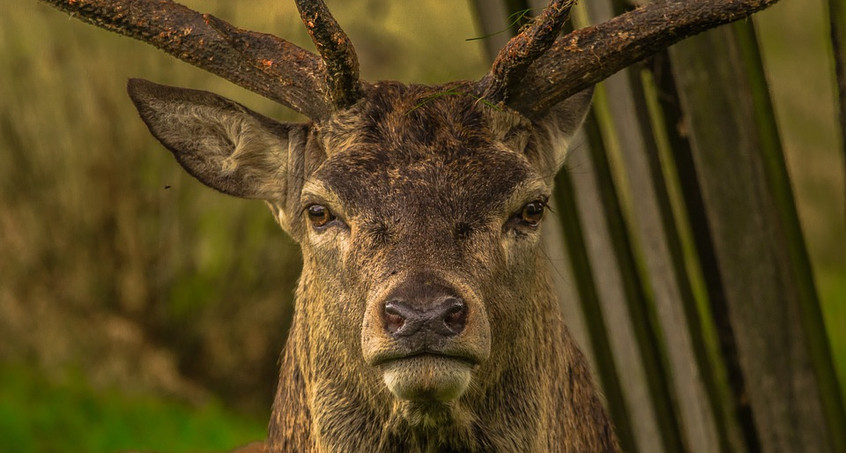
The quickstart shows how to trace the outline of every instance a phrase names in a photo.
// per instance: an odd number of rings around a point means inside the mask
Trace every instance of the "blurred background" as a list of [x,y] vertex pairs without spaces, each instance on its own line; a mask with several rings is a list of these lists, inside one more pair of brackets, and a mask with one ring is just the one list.
[[[298,248],[277,226],[261,202],[239,200],[219,194],[191,179],[149,134],[125,94],[126,79],[134,77],[219,93],[273,118],[291,121],[303,120],[282,107],[136,41],[89,26],[36,1],[3,0],[0,21],[0,451],[224,450],[264,436],[300,260]],[[824,0],[781,3],[756,17],[796,198],[841,382],[846,378],[846,214],[843,157],[837,133],[833,74]],[[481,42],[466,40],[479,35],[469,3],[437,0],[326,2],[356,45],[363,78],[429,83],[478,78],[487,70]],[[189,8],[211,13],[242,28],[272,33],[312,49],[292,2],[264,1],[183,0]]]

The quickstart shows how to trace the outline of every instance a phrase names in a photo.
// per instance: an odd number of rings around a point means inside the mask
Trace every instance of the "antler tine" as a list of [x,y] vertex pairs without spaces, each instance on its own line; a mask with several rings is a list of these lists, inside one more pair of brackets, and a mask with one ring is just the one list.
[[575,4],[575,0],[552,0],[542,13],[537,17],[518,34],[510,40],[498,54],[494,61],[490,72],[477,83],[476,90],[478,95],[494,103],[499,103],[507,100],[511,92],[525,75],[530,65],[553,45],[561,30],[568,19],[571,8]]
[[672,1],[652,3],[628,12],[601,24],[576,30],[557,40],[552,47],[529,68],[520,84],[515,86],[506,102],[508,106],[530,117],[537,116],[568,97],[603,80],[620,70],[684,39],[712,28],[744,18],[773,4],[779,0],[716,0]]
[[322,0],[296,0],[296,4],[307,30],[324,61],[326,73],[326,81],[330,98],[337,109],[344,109],[355,103],[361,96],[361,90],[359,84],[359,69],[357,57],[352,43],[331,14]]

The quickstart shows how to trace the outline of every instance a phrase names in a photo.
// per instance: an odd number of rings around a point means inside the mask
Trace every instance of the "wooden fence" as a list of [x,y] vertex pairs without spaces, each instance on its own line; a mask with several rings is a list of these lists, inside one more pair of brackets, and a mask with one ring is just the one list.
[[[555,263],[557,285],[569,327],[590,358],[625,451],[640,452],[846,452],[846,418],[796,211],[752,20],[727,26],[682,42],[650,60],[620,72],[597,87],[593,110],[556,184],[557,223],[546,226],[549,259]],[[474,3],[491,57],[510,36],[496,31],[515,29],[515,11],[539,11],[546,1],[505,0],[501,2],[478,0]],[[590,0],[573,12],[577,26],[601,22],[632,7],[622,0]]]

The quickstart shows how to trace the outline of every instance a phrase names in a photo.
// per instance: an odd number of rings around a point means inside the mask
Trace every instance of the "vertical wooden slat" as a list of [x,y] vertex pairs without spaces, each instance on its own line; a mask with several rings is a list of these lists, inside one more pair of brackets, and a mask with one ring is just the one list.
[[639,83],[629,69],[605,82],[609,100],[609,108],[620,142],[626,144],[622,157],[633,218],[632,226],[641,250],[666,350],[671,377],[670,384],[676,396],[677,409],[687,440],[686,444],[691,452],[712,452],[721,450],[721,444],[702,377],[701,363],[697,360],[690,328],[692,323],[685,312],[685,305],[695,305],[681,258],[677,237],[657,156],[657,149],[649,134],[648,118],[639,117],[636,94]]
[[[648,282],[652,305],[658,322],[655,328],[661,340],[657,353],[664,357],[666,370],[649,370],[653,374],[666,372],[667,392],[653,397],[665,399],[669,416],[678,416],[686,450],[699,452],[738,451],[739,442],[735,442],[734,448],[729,447],[726,430],[717,422],[711,396],[716,391],[705,351],[694,298],[682,254],[680,241],[658,157],[657,143],[652,129],[638,66],[625,70],[603,82],[607,91],[608,108],[618,143],[624,144],[620,159],[619,178],[627,191],[630,232],[635,241],[642,260],[643,279]],[[591,3],[592,21],[597,22],[610,18],[612,4],[614,15],[623,13],[626,6],[619,1]]]
[[[578,313],[584,318],[585,332],[590,339],[590,351],[593,355],[591,362],[595,365],[594,372],[602,386],[621,446],[624,451],[634,452],[638,451],[634,428],[623,391],[621,381],[614,358],[605,320],[603,316],[597,288],[587,251],[581,219],[575,196],[576,190],[569,172],[565,170],[557,176],[554,196],[558,213],[556,217],[562,223],[562,230],[545,229],[544,234],[548,236],[559,235],[563,231],[563,238],[566,243],[569,269],[578,292],[578,297],[561,299],[565,313]],[[641,416],[644,411],[638,411]]]
[[[559,176],[559,180],[569,177],[572,181],[573,192],[588,262],[580,264],[591,268],[598,303],[607,329],[609,350],[618,378],[622,385],[622,392],[637,449],[643,452],[673,451],[667,449],[652,397],[649,381],[649,369],[645,363],[630,307],[624,266],[619,260],[619,250],[615,250],[614,227],[609,225],[609,220],[620,219],[608,209],[614,210],[613,201],[608,199],[609,192],[608,179],[604,181],[597,175],[593,159],[597,152],[591,152],[590,146],[582,146],[571,151],[568,162],[568,175]],[[597,128],[594,121],[589,127]],[[591,146],[597,146],[596,141],[592,141]]]
[[834,451],[842,445],[843,428],[828,424],[842,418],[842,406],[835,394],[822,394],[833,379],[827,350],[820,352],[825,337],[808,265],[783,164],[777,131],[766,98],[766,86],[757,57],[751,25],[747,23],[722,28],[681,43],[669,50],[692,141],[693,156],[718,268],[708,270],[718,272],[737,351],[748,394],[735,397],[748,398],[762,447],[766,451]]
[[832,357],[810,261],[804,241],[779,134],[769,89],[766,79],[753,23],[735,25],[732,29],[737,37],[741,56],[750,79],[751,95],[755,106],[754,119],[762,136],[760,151],[766,166],[765,175],[775,202],[775,212],[783,230],[789,270],[796,282],[797,299],[800,316],[797,321],[803,332],[816,381],[815,386],[820,395],[820,401],[834,451],[846,452],[846,411],[833,365]]
[[[638,223],[623,217],[621,208],[607,213],[610,229],[615,232],[615,249],[620,256],[626,281],[629,308],[644,363],[650,394],[665,447],[673,451],[695,447],[710,451],[719,450],[719,440],[711,417],[709,405],[699,380],[698,365],[691,357],[695,357],[684,316],[678,305],[683,294],[679,286],[680,279],[667,250],[667,236],[657,203],[655,181],[650,180],[645,134],[643,125],[639,124],[627,72],[623,71],[603,82],[607,96],[595,102],[595,110],[601,101],[608,114],[598,117],[605,122],[603,130],[626,158],[625,173],[629,174],[626,197],[630,211],[641,213]],[[602,154],[594,154],[594,162],[603,178],[602,190],[609,192],[615,185],[609,163],[613,160],[611,147]],[[612,1],[595,1],[586,5],[591,22],[596,23],[609,19],[614,14]],[[682,379],[677,384],[672,380],[674,367]],[[671,333],[670,338],[662,338],[663,332]],[[637,265],[645,257],[645,266]],[[609,205],[620,201],[605,200]],[[666,347],[671,348],[671,355],[667,354]],[[660,322],[668,323],[666,327],[661,327]],[[638,244],[647,246],[636,250]],[[686,430],[679,427],[684,421]],[[622,218],[613,221],[615,215]]]
[[[713,451],[740,452],[745,450],[743,440],[736,426],[730,426],[735,420],[722,418],[718,384],[707,350],[705,330],[713,324],[700,318],[711,314],[700,312],[693,291],[690,272],[685,262],[681,233],[677,226],[683,222],[676,220],[663,170],[671,171],[672,161],[661,160],[656,137],[664,130],[657,123],[660,119],[651,117],[647,96],[652,96],[652,105],[656,104],[656,93],[646,72],[638,74],[635,66],[628,70],[635,101],[637,118],[643,132],[646,153],[641,156],[631,153],[625,153],[629,179],[633,187],[641,187],[636,192],[633,188],[634,212],[636,217],[645,219],[637,222],[640,238],[648,238],[649,244],[644,244],[644,253],[654,293],[683,424],[691,451],[709,452]],[[664,240],[655,241],[658,236]]]
[[693,269],[703,281],[706,301],[697,307],[705,330],[705,323],[710,320],[709,337],[716,336],[715,344],[706,343],[702,345],[709,353],[713,377],[716,382],[711,398],[715,401],[714,406],[719,408],[719,413],[716,417],[718,423],[724,426],[732,451],[761,451],[748,399],[735,397],[746,394],[746,384],[739,366],[733,329],[725,314],[726,303],[704,207],[702,192],[696,179],[690,142],[668,55],[664,53],[653,60],[654,69],[652,73],[656,88],[660,93],[655,100],[660,105],[660,122],[665,125],[663,132],[669,148],[666,158],[675,173],[676,188],[684,202],[678,214],[690,233],[697,270]]
[[725,306],[720,282],[710,280],[717,275],[714,271],[703,273],[703,268],[716,269],[705,217],[690,217],[695,213],[703,213],[701,196],[695,177],[688,138],[683,135],[683,119],[667,54],[662,52],[647,65],[650,69],[643,87],[651,94],[646,94],[650,107],[650,116],[659,146],[661,166],[664,170],[668,189],[678,199],[673,203],[674,217],[678,226],[678,240],[686,244],[682,247],[688,277],[697,284],[699,293],[694,306],[684,305],[696,355],[702,371],[701,376],[711,402],[715,423],[719,431],[724,450],[735,452],[760,450],[747,402],[733,397],[745,393],[742,375],[736,365],[736,346],[732,343],[720,343],[720,339],[733,340],[733,334],[719,335],[720,331],[732,331],[729,323],[721,318],[716,320],[712,306]]

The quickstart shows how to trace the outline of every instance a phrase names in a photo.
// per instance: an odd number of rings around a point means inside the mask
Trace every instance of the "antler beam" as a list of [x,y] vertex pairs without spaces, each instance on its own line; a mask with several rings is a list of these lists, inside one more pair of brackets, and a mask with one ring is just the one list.
[[530,117],[538,115],[564,99],[603,80],[618,71],[683,39],[715,27],[744,18],[777,2],[779,0],[691,0],[652,4],[628,12],[601,24],[576,30],[557,40],[547,52],[537,59],[529,69],[520,83],[514,85],[513,90],[505,101],[506,105]]
[[283,39],[267,34],[241,30],[213,16],[200,13],[168,0],[42,0],[74,17],[102,28],[144,41],[178,58],[229,80],[245,88],[289,107],[311,118],[317,119],[329,116],[334,109],[325,88],[322,64],[319,57]]

